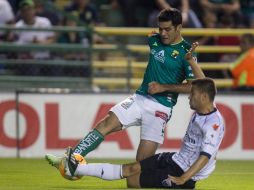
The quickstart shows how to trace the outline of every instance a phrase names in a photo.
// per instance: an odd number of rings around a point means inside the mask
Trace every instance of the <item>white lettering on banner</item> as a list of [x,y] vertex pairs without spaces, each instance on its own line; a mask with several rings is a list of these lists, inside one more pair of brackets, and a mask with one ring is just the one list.
[[[108,95],[80,94],[59,95],[33,94],[21,94],[19,98],[20,102],[19,109],[19,114],[22,115],[19,126],[24,133],[20,139],[21,157],[41,157],[46,153],[57,153],[62,154],[67,146],[75,146],[79,140],[83,138],[91,129],[99,121],[106,115],[110,107],[126,98],[129,95],[119,95],[115,94]],[[254,96],[245,96],[241,99],[236,96],[231,95],[218,95],[216,99],[217,105],[223,116],[226,127],[225,135],[217,158],[230,159],[254,159],[254,143],[253,139],[254,133]],[[102,144],[95,150],[88,155],[92,157],[111,158],[134,158],[139,141],[139,127],[128,129],[108,136]],[[13,94],[8,95],[0,94],[0,157],[7,157],[16,156],[15,121],[15,114],[6,114],[15,111],[16,107],[16,103]],[[186,127],[191,116],[192,112],[189,108],[187,95],[181,95],[174,109],[174,113],[165,131],[165,138],[164,143],[157,152],[168,151],[175,151],[180,148],[181,140],[185,133]],[[96,137],[94,136],[89,136],[88,140],[82,143],[82,149],[93,143]],[[14,125],[11,127],[7,126]]]

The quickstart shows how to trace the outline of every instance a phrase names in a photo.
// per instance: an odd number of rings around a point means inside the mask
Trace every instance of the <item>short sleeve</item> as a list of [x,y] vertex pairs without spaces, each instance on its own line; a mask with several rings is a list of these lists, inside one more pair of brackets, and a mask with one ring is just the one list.
[[158,43],[159,35],[158,33],[152,32],[152,33],[148,35],[148,44],[150,48],[153,46],[158,46],[159,44],[158,45],[159,41]]
[[223,137],[223,126],[220,125],[218,121],[214,121],[213,123],[212,121],[204,125],[203,133],[204,135],[202,144],[201,148],[201,152],[208,153],[206,154],[212,155],[218,151],[218,149]]
[[183,60],[184,72],[186,80],[193,80],[195,78],[191,67],[189,63],[185,60]]

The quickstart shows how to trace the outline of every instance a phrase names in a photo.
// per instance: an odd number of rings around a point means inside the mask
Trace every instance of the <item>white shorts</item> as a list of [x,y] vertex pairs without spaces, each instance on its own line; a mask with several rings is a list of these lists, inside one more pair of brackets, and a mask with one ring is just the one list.
[[164,129],[171,116],[172,112],[172,108],[167,107],[159,103],[153,98],[148,96],[144,96],[136,94],[134,94],[123,101],[117,104],[109,110],[116,115],[125,129],[131,126],[141,126],[140,138],[144,140],[148,140],[162,144],[164,140]]

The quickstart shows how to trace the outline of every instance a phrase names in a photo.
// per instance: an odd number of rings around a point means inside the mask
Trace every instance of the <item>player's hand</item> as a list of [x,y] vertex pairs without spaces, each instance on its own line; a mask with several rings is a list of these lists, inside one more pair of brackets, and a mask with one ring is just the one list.
[[162,92],[164,92],[164,88],[163,87],[160,83],[153,81],[154,82],[150,82],[148,85],[148,93],[150,94],[154,94]]
[[188,52],[185,54],[185,59],[188,61],[194,58],[193,57],[192,55],[196,48],[198,47],[199,43],[198,42],[194,42],[193,44],[192,42],[192,45]]
[[185,183],[186,181],[188,181],[181,176],[179,177],[171,176],[170,175],[168,176],[171,181],[177,185],[181,185]]

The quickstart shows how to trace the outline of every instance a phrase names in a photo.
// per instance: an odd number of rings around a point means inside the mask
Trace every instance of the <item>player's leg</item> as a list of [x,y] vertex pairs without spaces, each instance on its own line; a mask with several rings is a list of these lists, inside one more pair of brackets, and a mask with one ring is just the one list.
[[124,164],[123,167],[123,177],[127,178],[126,179],[128,189],[129,188],[140,188],[139,178],[141,171],[141,167],[140,162],[135,162],[137,163],[128,164]]
[[84,137],[76,146],[73,150],[73,152],[82,155],[83,157],[85,156],[99,146],[100,143],[104,140],[104,136],[108,135],[109,134],[113,131],[117,131],[121,130],[122,126],[117,116],[113,112],[109,112],[107,116],[98,123],[95,128]]
[[142,110],[142,117],[141,134],[141,138],[136,157],[137,161],[140,161],[151,156],[155,154],[156,151],[160,144],[162,144],[164,140],[164,134],[165,128],[169,119],[171,116],[171,109],[153,100],[147,98],[142,101],[143,107],[145,107],[146,108]]
[[[100,143],[104,140],[104,136],[114,131],[117,131],[121,130],[122,126],[116,115],[112,112],[109,112],[107,116],[103,119],[96,125],[95,129],[90,132],[78,143],[74,149],[68,148],[67,151],[67,155],[74,153],[82,155],[83,157],[93,150],[97,147],[98,147]],[[50,164],[55,167],[58,168],[60,163],[63,158],[64,157],[58,157],[54,155],[49,154],[45,154],[45,158],[49,163]],[[74,169],[70,171],[75,171],[75,167]],[[71,165],[75,166],[75,163]]]
[[162,188],[162,179],[167,179],[168,175],[168,171],[163,171],[162,168],[167,168],[167,164],[166,162],[167,156],[163,153],[159,154],[157,154],[143,160],[139,162],[138,169],[139,172],[135,174],[128,177],[127,178],[127,186],[131,188],[158,188],[158,187]]
[[[127,127],[135,125],[140,125],[141,115],[139,107],[136,102],[136,97],[135,95],[130,97],[119,103],[112,108],[111,109],[108,115],[108,116],[98,123],[95,129],[91,132],[83,139],[80,142],[72,151],[72,149],[68,149],[68,154],[69,166],[71,170],[72,176],[75,171],[76,167],[76,164],[75,159],[70,159],[74,157],[73,156],[72,154],[74,153],[82,155],[83,157],[87,154],[93,150],[104,140],[104,136],[114,131],[122,130],[122,126]],[[52,158],[52,156],[51,156],[47,158]],[[52,159],[54,161],[58,159]],[[59,164],[60,161],[55,165]],[[48,160],[50,159],[45,158]]]
[[[76,169],[73,176],[71,173],[67,158],[63,158],[60,163],[58,169],[60,171],[61,175],[65,177],[67,179],[74,179],[71,177],[75,177],[90,176],[97,177],[106,180],[116,180],[124,178],[128,178],[135,175],[140,173],[141,171],[141,167],[139,162],[121,165],[117,164],[103,163],[88,163],[90,164],[82,163],[84,164],[76,162]],[[134,179],[132,179],[131,185],[132,184],[134,184]]]
[[137,174],[141,172],[141,168],[139,162],[135,162],[137,163],[124,164],[124,165],[105,163],[100,163],[82,164],[78,164],[75,174],[77,176],[91,176],[100,178],[106,180],[116,180],[129,177]]
[[140,141],[137,152],[136,156],[136,160],[139,161],[144,160],[144,159],[154,155],[159,145],[159,143],[148,140],[140,140]]
[[[103,139],[101,140],[99,139],[99,135],[95,137],[95,133],[91,138],[92,138],[92,143],[89,135],[88,140],[86,143],[86,138],[81,141],[73,150],[73,153],[76,153],[81,155],[84,156],[88,153],[93,150],[101,143],[105,136],[114,131],[121,130],[122,126],[127,127],[129,127],[135,125],[140,125],[140,121],[141,115],[140,110],[136,102],[136,97],[135,95],[130,97],[119,103],[112,108],[111,109],[109,113],[109,116],[102,120],[96,127],[94,131],[100,134]],[[71,161],[74,159],[69,159],[69,164],[70,170],[72,174],[73,175],[75,171],[75,162]],[[69,158],[73,157],[74,156],[69,156]]]
[[130,97],[119,103],[110,109],[109,114],[102,120],[98,123],[93,131],[88,134],[85,138],[81,140],[79,144],[73,149],[74,153],[77,153],[83,156],[83,157],[96,148],[104,139],[104,137],[112,132],[118,131],[122,129],[122,126],[126,127],[131,126],[137,124],[141,115],[136,103],[135,99],[136,95]]

